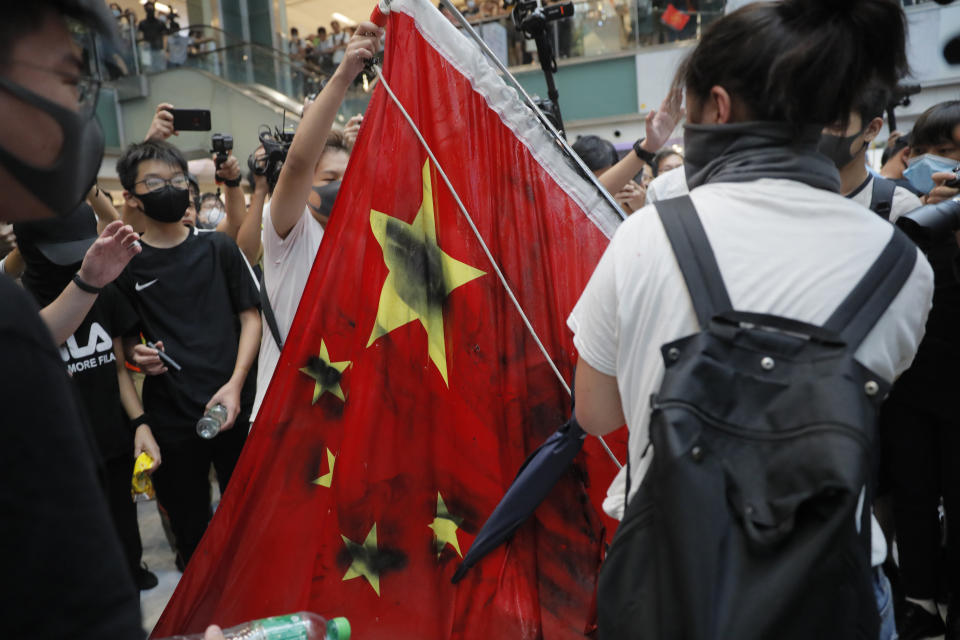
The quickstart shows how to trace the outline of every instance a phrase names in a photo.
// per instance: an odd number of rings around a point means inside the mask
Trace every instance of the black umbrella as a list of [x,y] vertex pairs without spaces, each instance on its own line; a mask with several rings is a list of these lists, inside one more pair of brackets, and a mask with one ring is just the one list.
[[487,554],[511,537],[516,530],[535,510],[547,496],[582,448],[586,434],[576,420],[574,415],[569,420],[527,457],[513,482],[491,515],[481,529],[466,555],[452,578],[453,583],[460,581],[469,569]]

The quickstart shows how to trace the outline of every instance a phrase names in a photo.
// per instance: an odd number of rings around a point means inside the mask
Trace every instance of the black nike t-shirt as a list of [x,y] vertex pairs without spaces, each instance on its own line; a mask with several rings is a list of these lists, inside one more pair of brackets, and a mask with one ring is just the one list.
[[[195,427],[209,399],[231,378],[236,362],[240,332],[239,313],[247,309],[259,307],[259,294],[250,269],[235,242],[223,233],[192,231],[180,245],[161,250],[143,242],[143,251],[135,257],[117,280],[117,286],[136,310],[144,337],[151,341],[162,341],[167,354],[183,368],[180,372],[169,366],[166,373],[146,378],[143,389],[144,408],[150,417],[152,430],[160,443],[196,438]],[[248,372],[241,396],[243,409],[247,412],[251,409],[255,393],[256,369]]]
[[0,275],[0,405],[4,409],[0,421],[0,514],[0,573],[3,577],[0,611],[4,638],[57,639],[142,639],[138,598],[95,471],[93,444],[79,418],[80,413],[61,359],[29,296],[6,276]]

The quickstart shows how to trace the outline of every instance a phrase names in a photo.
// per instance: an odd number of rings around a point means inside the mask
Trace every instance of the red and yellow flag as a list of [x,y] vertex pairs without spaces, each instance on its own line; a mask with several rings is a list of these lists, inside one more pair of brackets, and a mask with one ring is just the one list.
[[[356,638],[424,639],[471,638],[578,638],[589,627],[604,525],[596,507],[616,468],[592,440],[547,501],[509,543],[486,558],[455,586],[449,580],[480,527],[495,507],[526,455],[566,420],[570,401],[518,314],[446,183],[392,100],[380,86],[371,101],[329,225],[270,388],[225,497],[153,636],[159,637],[304,609],[350,619]],[[525,106],[471,43],[426,0],[397,0],[389,19],[384,75],[430,145],[554,362],[569,381],[575,354],[565,320],[620,219],[575,170]]]

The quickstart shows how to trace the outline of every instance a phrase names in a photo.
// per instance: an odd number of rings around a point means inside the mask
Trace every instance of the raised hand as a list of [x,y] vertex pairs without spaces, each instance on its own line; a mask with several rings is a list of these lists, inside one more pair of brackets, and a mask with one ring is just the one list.
[[173,105],[166,103],[162,103],[157,106],[155,115],[152,121],[146,137],[144,141],[164,141],[173,135],[179,135],[174,128],[174,118],[171,110],[174,109]]
[[673,88],[664,99],[659,110],[651,110],[648,114],[645,121],[646,133],[646,143],[644,147],[652,151],[659,150],[666,142],[673,131],[686,113],[682,106],[683,96],[681,88]]
[[116,279],[132,258],[142,250],[138,241],[139,236],[130,225],[125,225],[121,220],[116,220],[108,225],[86,253],[79,271],[80,278],[85,282],[95,287],[102,287]]

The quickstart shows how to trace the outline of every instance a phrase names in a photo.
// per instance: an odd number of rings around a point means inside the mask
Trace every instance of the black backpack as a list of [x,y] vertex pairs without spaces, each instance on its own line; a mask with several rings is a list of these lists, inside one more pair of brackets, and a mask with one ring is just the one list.
[[854,352],[900,290],[915,266],[917,250],[898,229],[875,263],[822,328],[779,316],[734,311],[710,246],[691,200],[685,196],[656,203],[691,296],[702,331],[661,347],[666,369],[660,392],[651,397],[650,439],[654,452],[650,469],[627,507],[601,571],[598,597],[599,639],[688,640],[876,639],[879,623],[870,570],[870,510],[877,412],[890,384],[854,360]]

